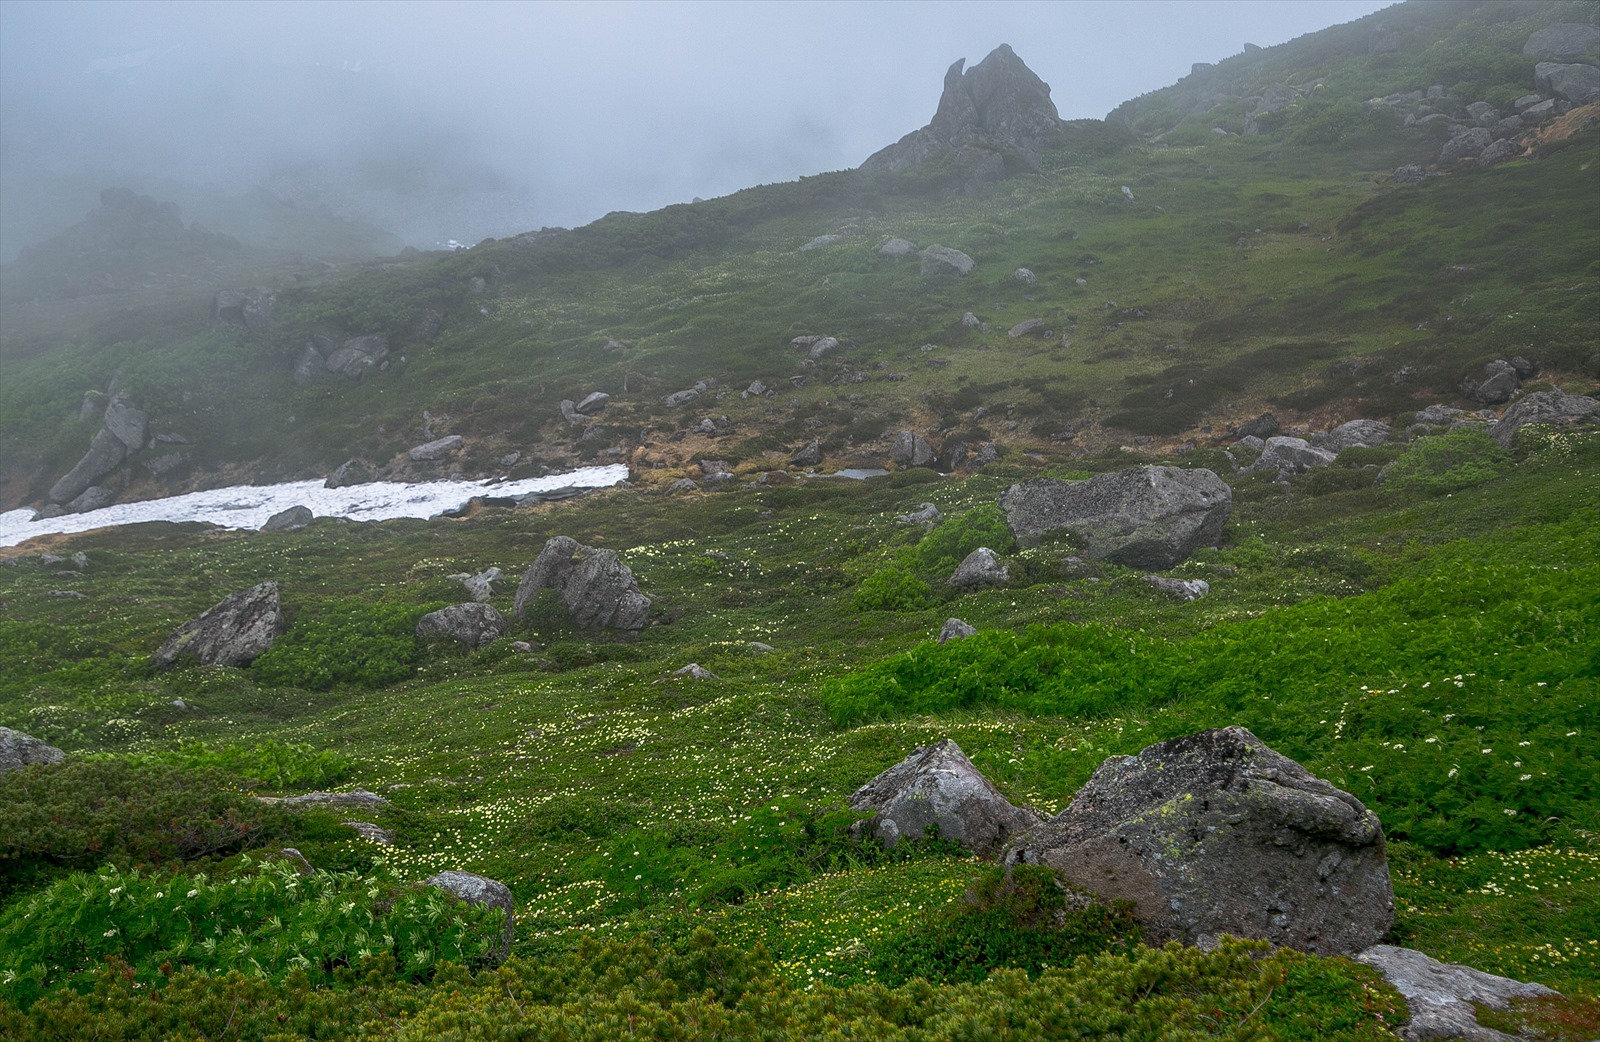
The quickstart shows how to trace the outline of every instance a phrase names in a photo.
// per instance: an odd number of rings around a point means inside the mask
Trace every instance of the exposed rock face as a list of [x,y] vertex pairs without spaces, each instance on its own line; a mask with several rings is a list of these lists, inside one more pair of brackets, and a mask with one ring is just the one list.
[[1542,62],[1535,66],[1535,83],[1538,88],[1563,98],[1576,106],[1600,99],[1600,67],[1583,64],[1565,64]]
[[462,871],[452,870],[438,873],[424,880],[424,885],[438,888],[469,904],[488,906],[505,912],[498,944],[488,953],[489,963],[498,963],[508,955],[515,935],[514,902],[511,892],[505,884],[490,878]]
[[1037,546],[1045,534],[1067,531],[1083,542],[1085,556],[1137,568],[1156,570],[1174,567],[1200,547],[1218,545],[1231,508],[1231,488],[1210,470],[1146,466],[1079,481],[1040,478],[1012,486],[999,499],[1010,529],[1023,546]]
[[1358,954],[1356,960],[1378,969],[1406,1000],[1411,1020],[1400,1028],[1401,1037],[1411,1042],[1434,1039],[1462,1039],[1468,1042],[1505,1042],[1512,1037],[1478,1024],[1475,1005],[1505,1010],[1512,999],[1557,996],[1555,991],[1535,983],[1525,983],[1456,964],[1442,963],[1414,950],[1387,945],[1375,945]]
[[1040,820],[1032,811],[1013,806],[964,755],[956,743],[947,738],[933,745],[917,748],[904,760],[880,774],[852,794],[849,803],[852,810],[875,813],[854,828],[876,838],[890,849],[901,839],[920,839],[930,826],[937,825],[939,838],[955,841],[980,854],[994,854],[1014,836],[1036,826]]
[[922,262],[921,271],[923,275],[943,275],[966,276],[975,268],[975,261],[968,255],[958,250],[940,245],[933,245],[920,252]]
[[65,758],[63,751],[25,733],[0,726],[0,775],[25,766],[40,764],[49,765],[59,763]]
[[472,648],[484,647],[503,635],[507,625],[505,618],[492,606],[474,601],[450,606],[424,615],[417,623],[414,634],[420,639],[443,637],[453,639]]
[[139,409],[128,395],[119,392],[111,398],[104,415],[104,429],[116,436],[130,452],[138,450],[144,446],[148,425],[147,414]]
[[962,589],[971,589],[992,585],[1002,585],[1009,581],[1009,569],[998,557],[993,550],[987,547],[979,547],[967,555],[947,581],[947,584]]
[[197,618],[179,627],[153,656],[153,664],[159,668],[170,667],[180,659],[191,659],[202,665],[244,666],[267,650],[284,631],[286,624],[281,608],[277,583],[269,581],[231,595]]
[[274,514],[262,525],[261,532],[268,532],[291,531],[306,527],[313,519],[314,515],[310,509],[302,505],[296,505]]
[[935,454],[927,442],[919,436],[910,431],[902,430],[896,436],[890,448],[890,460],[900,467],[920,467],[931,466],[935,459]]
[[1532,57],[1561,58],[1577,57],[1589,54],[1600,54],[1600,28],[1582,23],[1556,23],[1531,34],[1523,49],[1524,54]]
[[977,634],[977,630],[969,624],[959,618],[951,617],[944,623],[937,637],[937,643],[943,644],[955,639],[960,639]]
[[105,476],[113,472],[120,465],[127,454],[126,445],[112,432],[102,427],[95,435],[87,452],[71,470],[53,485],[48,495],[50,502],[58,504],[70,503]]
[[948,68],[938,109],[929,124],[872,155],[860,167],[864,170],[896,172],[913,169],[939,157],[953,156],[958,166],[989,180],[1033,168],[1037,151],[1059,137],[1064,125],[1050,97],[1050,90],[1007,45],[1002,44],[975,66],[963,72],[965,59],[958,60]]
[[450,435],[409,449],[407,455],[410,460],[418,462],[438,461],[459,450],[464,444],[464,438],[459,435]]
[[521,580],[514,603],[514,615],[520,619],[536,595],[543,589],[554,589],[576,625],[585,630],[614,629],[626,635],[636,635],[646,624],[652,602],[640,592],[634,576],[613,551],[582,546],[570,537],[559,536],[550,539]]
[[1508,408],[1499,420],[1489,428],[1489,434],[1505,447],[1510,448],[1519,429],[1527,424],[1547,424],[1561,426],[1572,426],[1585,421],[1600,418],[1600,401],[1593,397],[1570,395],[1558,390],[1531,393]]
[[1134,757],[1112,757],[1101,765],[1064,812],[1014,845],[1007,860],[1050,865],[1064,878],[1107,899],[1131,899],[1150,939],[1206,945],[1225,932],[1323,955],[1353,954],[1372,946],[1393,922],[1394,904],[1380,823],[1356,798],[1315,777],[1241,727],[1227,727],[1152,745]]

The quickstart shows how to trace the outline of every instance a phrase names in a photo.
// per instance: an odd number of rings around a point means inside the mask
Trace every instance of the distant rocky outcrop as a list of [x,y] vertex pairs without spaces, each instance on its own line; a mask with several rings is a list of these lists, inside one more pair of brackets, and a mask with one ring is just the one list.
[[415,628],[416,638],[423,640],[439,637],[449,638],[474,649],[486,646],[505,634],[507,622],[500,612],[488,604],[475,601],[450,606],[426,614],[419,620]]
[[931,827],[936,827],[938,836],[981,854],[990,855],[1000,850],[1011,838],[1040,824],[1040,818],[1030,810],[1016,807],[969,761],[955,741],[946,738],[935,744],[917,748],[907,758],[867,782],[849,798],[850,809],[869,813],[873,815],[854,827],[856,832],[870,835],[890,849],[902,839],[921,839]]
[[1245,728],[1234,726],[1158,743],[1135,755],[1106,759],[1061,814],[1012,845],[1006,862],[1048,864],[1063,878],[1108,900],[1130,899],[1149,939],[1207,945],[1226,933],[1325,955],[1353,955],[1375,944],[1394,921],[1394,902],[1380,821],[1353,796],[1312,775],[1295,762],[1268,747]]
[[102,426],[91,440],[89,448],[72,469],[52,486],[48,495],[49,502],[57,504],[70,504],[102,479],[116,471],[130,454],[143,448],[148,430],[148,417],[127,394],[119,392],[111,397],[104,410]]
[[178,628],[152,657],[153,664],[159,668],[168,668],[184,658],[202,665],[244,666],[271,647],[287,626],[281,608],[277,583],[269,581],[231,595],[203,614]]
[[1228,485],[1210,470],[1147,466],[1098,476],[1083,482],[1041,478],[1014,485],[999,497],[1010,530],[1024,547],[1036,546],[1049,533],[1066,532],[1081,541],[1085,556],[1137,568],[1157,570],[1173,567],[1202,546],[1217,546],[1231,511],[1232,493]]
[[583,546],[569,536],[551,538],[521,579],[514,603],[514,614],[519,620],[541,590],[554,589],[574,623],[585,631],[609,629],[626,636],[636,635],[647,623],[652,600],[642,594],[632,573],[613,551]]
[[65,758],[63,751],[25,733],[5,727],[0,727],[0,775],[25,766],[36,765],[50,765],[59,763]]
[[993,180],[1035,168],[1037,152],[1058,140],[1065,126],[1051,100],[1049,86],[1036,76],[1008,45],[1002,44],[976,65],[964,71],[965,59],[958,60],[948,68],[938,109],[929,124],[871,155],[861,166],[862,170],[896,172],[911,170],[935,160],[950,159],[969,181]]

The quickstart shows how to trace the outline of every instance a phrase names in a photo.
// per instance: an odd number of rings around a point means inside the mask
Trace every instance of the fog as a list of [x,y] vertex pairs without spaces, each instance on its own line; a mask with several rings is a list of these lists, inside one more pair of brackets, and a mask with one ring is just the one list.
[[226,198],[256,189],[372,224],[419,248],[590,221],[612,210],[643,210],[856,165],[932,117],[948,64],[961,57],[973,63],[1006,42],[1048,83],[1063,118],[1101,117],[1122,101],[1177,81],[1197,62],[1222,60],[1249,43],[1268,46],[1387,7],[1376,0],[902,3],[306,2],[157,3],[8,0],[0,5],[0,260],[82,218],[104,187],[116,184],[180,204],[187,216],[227,222]]

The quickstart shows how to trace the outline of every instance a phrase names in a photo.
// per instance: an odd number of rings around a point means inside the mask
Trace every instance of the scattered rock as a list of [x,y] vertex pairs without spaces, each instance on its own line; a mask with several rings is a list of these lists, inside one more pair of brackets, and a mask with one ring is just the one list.
[[582,546],[570,537],[559,536],[550,539],[521,579],[514,603],[514,614],[519,620],[538,591],[549,588],[555,591],[575,624],[582,630],[614,629],[627,636],[634,636],[646,625],[652,601],[640,592],[634,576],[613,551]]
[[761,380],[754,380],[741,394],[741,398],[760,397],[768,396],[769,390]]
[[1336,454],[1352,447],[1372,447],[1385,443],[1392,432],[1389,425],[1380,421],[1365,419],[1357,419],[1345,423],[1335,428],[1316,441],[1316,446]]
[[1558,390],[1531,393],[1509,407],[1497,422],[1490,426],[1488,434],[1507,449],[1513,445],[1517,431],[1528,424],[1542,424],[1566,427],[1600,418],[1600,401],[1593,397],[1570,395]]
[[1149,466],[1101,475],[1083,482],[1041,478],[1014,485],[999,498],[1011,530],[1023,547],[1037,546],[1045,535],[1062,530],[1082,541],[1086,557],[1154,571],[1174,567],[1201,546],[1217,546],[1231,509],[1231,488],[1210,470]]
[[860,812],[870,812],[874,815],[852,827],[856,833],[874,837],[890,849],[902,839],[920,839],[931,826],[936,826],[940,839],[951,840],[979,854],[990,855],[1001,849],[1012,837],[1039,825],[1040,819],[1032,811],[1013,806],[965,756],[953,739],[944,739],[935,744],[915,749],[907,758],[869,781],[849,798],[850,809]]
[[1480,127],[1467,127],[1457,132],[1442,149],[1438,160],[1441,165],[1447,165],[1466,159],[1476,159],[1494,140],[1493,134],[1487,129]]
[[299,849],[291,847],[286,847],[274,852],[270,852],[262,858],[266,861],[284,861],[291,865],[300,877],[307,877],[314,875],[316,871]]
[[1500,138],[1493,142],[1479,155],[1477,160],[1480,166],[1489,166],[1504,162],[1522,155],[1523,151],[1521,147],[1511,141],[1504,138]]
[[669,484],[664,491],[669,494],[699,491],[700,487],[695,481],[689,478],[681,478]]
[[53,599],[78,600],[84,600],[88,599],[86,594],[78,591],[70,590],[53,589],[48,591],[46,596]]
[[491,567],[477,574],[462,578],[461,582],[475,603],[487,603],[497,591],[495,587],[502,581],[504,574],[499,567]]
[[583,424],[583,417],[579,415],[576,405],[571,399],[562,399],[558,404],[558,412],[566,423],[571,426],[577,426]]
[[104,486],[91,486],[65,506],[67,513],[82,513],[103,508],[112,505],[117,499],[117,491]]
[[1417,412],[1414,417],[1414,422],[1418,423],[1439,426],[1447,425],[1468,414],[1463,410],[1436,404],[1427,407]]
[[1414,183],[1425,179],[1426,173],[1423,167],[1418,164],[1406,164],[1394,169],[1392,176],[1399,183]]
[[440,889],[469,904],[491,907],[505,912],[499,944],[489,953],[487,959],[492,964],[499,963],[508,955],[515,933],[514,903],[510,889],[504,884],[494,879],[462,871],[451,870],[438,873],[424,880],[424,885]]
[[1031,286],[1036,284],[1038,280],[1034,272],[1025,267],[1019,267],[1014,271],[1012,276],[1013,280],[1023,284]]
[[969,624],[959,618],[951,617],[946,620],[937,637],[937,642],[942,645],[952,640],[975,635],[978,631]]
[[1150,941],[1176,940],[1208,947],[1225,933],[1327,956],[1355,954],[1372,946],[1393,923],[1394,903],[1380,821],[1353,796],[1308,773],[1302,766],[1269,748],[1244,727],[1233,726],[1159,743],[1133,756],[1115,756],[1105,760],[1063,813],[1015,843],[1006,861],[1048,864],[1063,878],[1108,900],[1130,899]]
[[902,259],[918,252],[916,244],[902,238],[892,237],[882,242],[877,251],[879,255],[898,259]]
[[389,352],[386,337],[375,335],[369,335],[349,339],[327,355],[326,366],[329,371],[349,379],[359,381],[368,369],[381,366],[387,361]]
[[100,479],[111,473],[120,465],[127,454],[127,449],[122,440],[109,430],[102,427],[92,439],[89,449],[73,468],[53,485],[48,495],[50,502],[58,504],[66,504],[77,498]]
[[1045,323],[1042,318],[1031,318],[1016,324],[1008,330],[1008,337],[1017,338],[1038,332],[1044,329]]
[[831,351],[839,347],[840,342],[837,338],[830,336],[816,337],[810,344],[807,351],[807,358],[814,360],[819,359]]
[[1387,945],[1373,945],[1355,956],[1356,960],[1377,969],[1405,1000],[1411,1017],[1400,1029],[1400,1036],[1408,1042],[1436,1039],[1461,1039],[1467,1042],[1508,1042],[1512,1037],[1478,1024],[1476,1006],[1505,1010],[1513,999],[1559,996],[1557,992],[1536,983],[1524,983],[1460,965],[1439,962],[1415,950]]
[[326,361],[311,342],[304,344],[294,364],[292,371],[293,382],[298,386],[308,386],[318,382],[330,374]]
[[961,326],[967,329],[979,328],[982,324],[981,320],[974,314],[970,311],[964,313],[960,321]]
[[447,637],[474,649],[485,647],[503,635],[507,627],[506,619],[494,608],[488,604],[474,601],[450,606],[424,615],[418,622],[415,629],[416,638],[424,640],[435,637]]
[[1254,471],[1275,470],[1280,474],[1298,474],[1333,463],[1336,453],[1312,446],[1306,439],[1279,435],[1267,439],[1261,454],[1250,469]]
[[921,504],[916,511],[896,516],[896,522],[902,524],[913,524],[931,527],[938,524],[944,517],[934,503],[926,502]]
[[154,655],[152,661],[157,668],[168,668],[181,659],[190,659],[202,665],[244,666],[267,650],[284,631],[286,624],[281,608],[277,582],[267,581],[248,589],[234,593],[197,618],[178,627]]
[[393,846],[395,842],[395,835],[393,831],[381,827],[375,824],[358,820],[346,820],[341,823],[353,829],[361,839],[382,846]]
[[897,433],[891,446],[889,456],[891,461],[901,468],[914,467],[924,467],[932,465],[935,459],[935,453],[924,439],[908,430],[903,430]]
[[296,505],[274,514],[262,525],[260,532],[274,532],[291,531],[303,528],[310,524],[314,516],[310,509],[302,505]]
[[1539,89],[1556,95],[1575,105],[1586,104],[1600,99],[1600,67],[1584,64],[1565,64],[1542,62],[1535,66],[1535,84]]
[[330,489],[335,489],[363,483],[370,479],[365,467],[358,460],[350,459],[338,466],[333,473],[325,480],[324,487]]
[[685,677],[696,680],[720,680],[720,677],[696,663],[689,664],[673,672],[673,676]]
[[1506,360],[1496,360],[1484,366],[1485,378],[1482,382],[1464,377],[1461,387],[1462,394],[1485,404],[1499,404],[1510,400],[1520,388],[1520,381],[1515,368]]
[[385,810],[389,805],[389,801],[381,796],[363,789],[356,789],[349,792],[334,792],[318,791],[291,797],[256,797],[261,802],[280,806],[290,810],[312,809],[317,810],[356,810],[373,812]]
[[1210,591],[1209,584],[1203,580],[1183,580],[1151,575],[1143,576],[1143,581],[1165,594],[1177,600],[1186,602],[1196,600],[1207,595]]
[[597,414],[605,409],[612,397],[606,392],[595,391],[586,396],[576,404],[576,410],[580,415],[589,416]]
[[790,459],[791,465],[803,467],[814,467],[821,464],[823,457],[823,450],[819,439],[812,439],[807,445],[793,454]]
[[816,237],[801,245],[798,249],[802,252],[809,251],[833,245],[844,240],[845,236],[838,234],[825,234]]
[[1255,437],[1263,439],[1277,434],[1280,429],[1279,423],[1272,412],[1265,412],[1240,425],[1235,432],[1235,436],[1241,438]]
[[965,590],[992,585],[1003,585],[1009,581],[1009,569],[989,547],[979,547],[970,553],[947,580],[947,584]]
[[32,765],[52,765],[62,762],[65,755],[63,751],[25,733],[5,727],[0,727],[0,775],[19,768]]
[[457,451],[466,443],[461,435],[449,435],[409,449],[407,454],[409,459],[415,462],[428,462],[441,460]]
[[668,407],[679,407],[700,397],[708,390],[708,385],[703,381],[699,381],[690,388],[674,392],[666,396],[663,400]]
[[942,275],[967,276],[975,267],[975,261],[968,255],[958,250],[940,245],[933,245],[921,251],[922,264],[921,269],[924,276]]

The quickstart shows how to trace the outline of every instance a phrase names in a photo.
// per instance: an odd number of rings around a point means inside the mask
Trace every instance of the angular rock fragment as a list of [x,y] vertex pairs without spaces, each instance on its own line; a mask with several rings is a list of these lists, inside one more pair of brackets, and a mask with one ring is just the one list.
[[1013,837],[1037,825],[1041,819],[1031,811],[1013,806],[965,756],[954,740],[944,739],[935,744],[915,749],[907,758],[874,778],[851,795],[849,805],[853,810],[874,813],[854,828],[877,839],[890,849],[902,839],[919,839],[934,825],[940,838],[954,841],[980,854],[993,854]]

